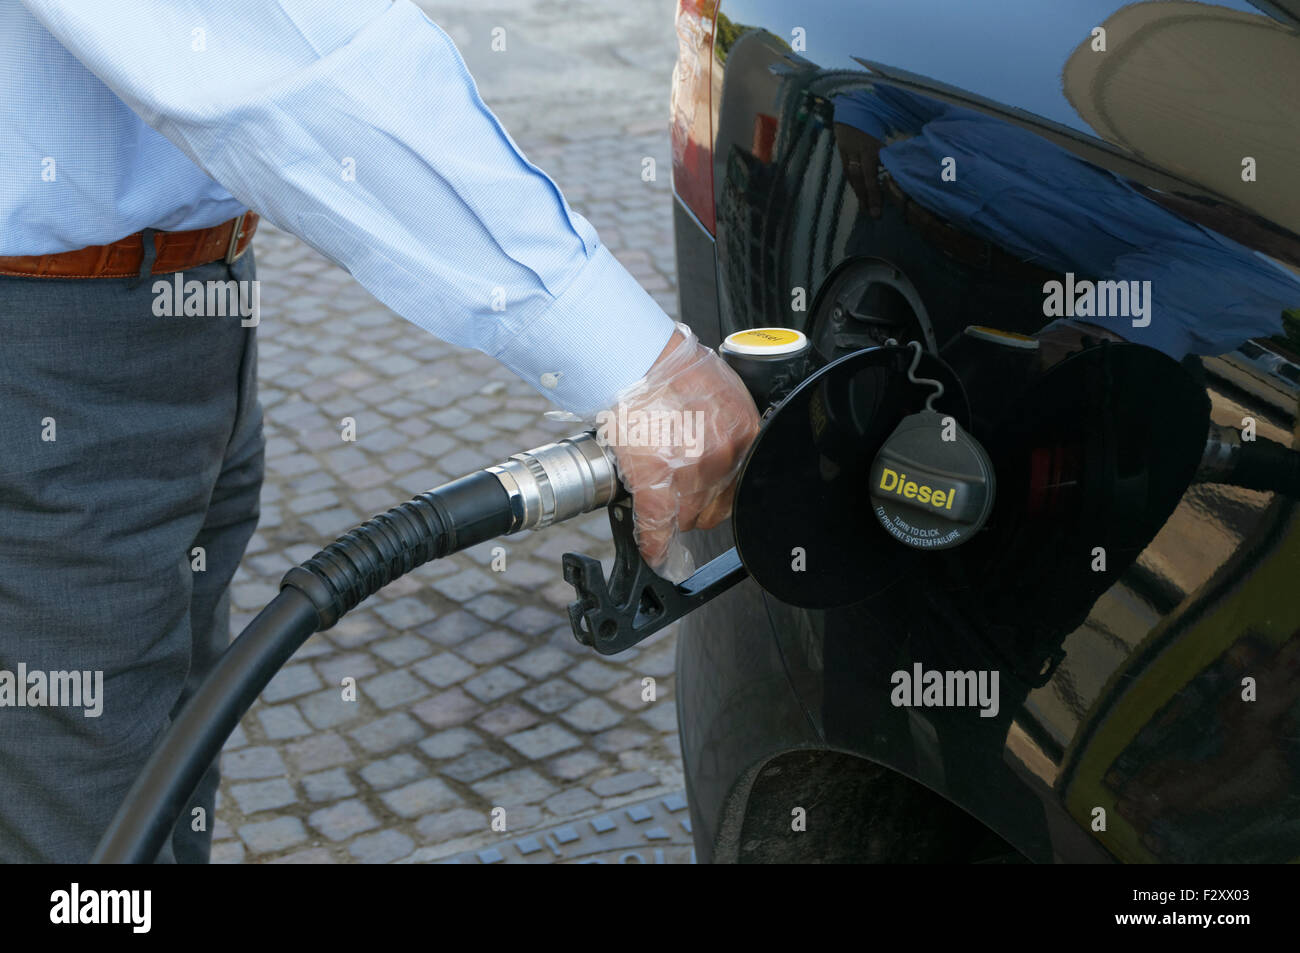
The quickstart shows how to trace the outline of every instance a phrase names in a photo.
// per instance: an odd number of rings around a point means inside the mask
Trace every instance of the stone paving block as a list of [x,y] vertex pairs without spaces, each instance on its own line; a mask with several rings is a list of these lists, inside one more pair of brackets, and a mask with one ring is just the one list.
[[510,538],[506,537],[486,541],[461,551],[461,555],[470,558],[480,565],[490,569],[497,560],[498,552],[503,553],[508,565],[511,552]]
[[530,705],[542,712],[548,714],[559,712],[582,700],[587,697],[582,690],[561,678],[555,678],[529,689],[519,696]]
[[416,720],[404,712],[398,712],[370,722],[350,732],[350,737],[366,751],[372,754],[386,751],[418,740],[424,735],[424,731]]
[[469,783],[510,767],[510,759],[486,749],[478,748],[463,755],[440,769],[441,774],[463,783]]
[[[547,585],[543,586],[536,590],[541,597],[557,609],[566,609],[569,604],[575,600],[575,592],[572,586],[560,578]],[[568,641],[574,641],[571,634]],[[590,652],[589,648],[583,651]]]
[[243,609],[258,611],[274,599],[278,591],[278,586],[259,582],[247,582],[242,584],[238,583],[232,586],[231,597],[232,604]]
[[452,728],[432,735],[419,743],[418,748],[431,759],[440,760],[459,757],[467,751],[482,744],[484,739],[475,732],[465,728]]
[[481,619],[463,610],[457,610],[421,627],[417,630],[420,635],[444,646],[452,646],[480,633],[486,628],[486,623]]
[[571,727],[582,732],[599,732],[619,724],[625,716],[600,699],[590,698],[568,709],[560,715],[561,719]]
[[352,503],[365,512],[377,513],[385,511],[401,500],[397,498],[407,494],[396,494],[385,486],[378,488],[358,491],[351,496]]
[[330,731],[316,734],[288,746],[285,750],[290,760],[300,772],[312,772],[348,763],[354,760],[355,756],[345,740],[334,732]]
[[470,697],[459,688],[454,688],[420,702],[411,707],[411,713],[426,723],[436,728],[444,728],[459,724],[469,720],[483,711],[483,706]]
[[566,675],[570,680],[591,691],[601,692],[607,691],[627,676],[617,668],[589,659],[567,670]]
[[[460,475],[467,474],[482,468],[501,462],[499,455],[493,455],[476,448],[462,447],[438,458],[438,465],[449,473]],[[466,401],[462,400],[457,402],[457,406],[465,406]]]
[[405,834],[391,829],[372,834],[364,835],[356,839],[349,847],[349,853],[361,863],[390,863],[412,853],[415,848],[415,842]]
[[589,553],[592,545],[591,540],[565,528],[552,527],[543,535],[543,542],[533,549],[532,557],[550,562],[558,567],[565,552]]
[[[349,488],[354,492],[349,495],[351,500],[355,505],[361,501],[356,491],[372,490],[385,484],[391,479],[391,472],[379,465],[371,465],[347,474]],[[387,509],[390,505],[400,501],[391,498],[391,493],[385,489],[384,494],[366,498],[376,501],[371,509]]]
[[645,733],[625,728],[615,728],[596,736],[592,741],[597,750],[609,753],[617,753],[631,749],[645,746],[650,740],[650,736]]
[[496,666],[463,683],[464,690],[483,703],[495,701],[527,684],[527,681],[509,669],[502,666]]
[[431,582],[431,587],[446,598],[455,602],[466,602],[477,595],[494,590],[498,587],[498,582],[492,574],[476,568],[468,568],[451,575]]
[[449,430],[453,430],[465,424],[472,419],[471,415],[458,407],[451,407],[431,415],[429,419],[439,426]]
[[[516,604],[510,600],[494,593],[485,593],[466,602],[464,607],[484,619],[494,622],[509,614],[516,608]],[[513,583],[512,579],[506,580]]]
[[525,729],[535,724],[539,719],[536,714],[518,705],[507,703],[497,703],[476,719],[474,723],[477,727],[498,737]]
[[333,801],[348,797],[356,793],[356,788],[344,770],[336,768],[331,770],[305,775],[302,779],[303,787],[308,799],[315,802]]
[[670,733],[675,733],[677,728],[676,705],[672,699],[659,701],[639,713],[640,720],[659,732]]
[[491,777],[471,785],[475,793],[494,806],[505,806],[508,810],[513,805],[532,803],[549,797],[558,791],[555,786],[532,768],[520,768],[515,770]]
[[240,864],[245,862],[245,845],[237,840],[229,840],[212,844],[210,851],[209,864]]
[[436,616],[436,611],[416,597],[405,597],[385,603],[380,602],[374,612],[388,624],[399,630],[414,628],[428,622]]
[[265,577],[272,577],[283,576],[286,571],[295,564],[284,553],[277,551],[263,555],[250,557],[246,561],[258,575]]
[[475,665],[489,664],[520,653],[527,648],[527,644],[515,636],[503,631],[489,631],[457,647],[457,654]]
[[492,422],[495,426],[505,431],[516,432],[523,430],[533,424],[536,419],[535,415],[519,413],[503,413],[495,416]]
[[413,781],[428,775],[428,769],[420,761],[408,754],[401,753],[390,757],[369,763],[360,773],[362,778],[375,790],[382,791]]
[[358,525],[362,520],[355,511],[348,507],[337,508],[324,510],[303,516],[302,520],[322,542],[331,541]]
[[362,690],[380,709],[390,709],[406,705],[428,694],[430,689],[405,670],[398,669],[371,678],[362,683]]
[[422,841],[428,843],[440,843],[473,833],[480,833],[490,829],[490,821],[488,815],[480,810],[461,809],[432,813],[420,819],[415,826],[416,832]]
[[408,633],[397,638],[374,643],[370,650],[393,665],[404,666],[432,654],[433,648],[429,642],[413,634]]
[[517,832],[522,832],[532,829],[544,821],[544,815],[539,805],[517,805],[507,809],[505,820],[507,827],[505,832],[501,832],[502,837],[511,837],[518,836]]
[[565,668],[572,663],[572,657],[561,650],[549,645],[545,645],[536,648],[520,657],[512,659],[507,663],[509,667],[534,680],[541,680]]
[[340,502],[337,494],[331,491],[321,491],[303,496],[295,496],[289,503],[289,511],[299,514],[313,513],[335,506]]
[[523,559],[517,559],[507,564],[507,570],[501,574],[510,587],[520,590],[529,591],[537,587],[554,580],[559,569],[556,565]]
[[[358,435],[358,441],[367,451],[377,454],[383,454],[395,448],[405,446],[409,437],[394,428],[385,428]],[[396,393],[390,388],[386,388],[389,397]],[[372,390],[371,393],[379,396]]]
[[[419,437],[425,435],[432,429],[429,423],[417,417],[406,417],[396,424],[397,429],[411,437]],[[401,416],[394,409],[394,405],[387,405],[386,409],[390,415]],[[402,402],[403,409],[408,406],[419,409],[408,402]],[[413,413],[415,410],[405,410],[401,413]]]
[[[498,432],[480,420],[466,425],[458,430],[458,435],[461,439],[474,443],[478,443],[492,439]],[[476,452],[476,459],[482,458]],[[488,449],[486,452],[491,453]]]
[[[435,432],[411,441],[406,444],[407,448],[424,456],[437,458],[441,457],[457,447],[457,441],[445,433]],[[434,418],[436,423],[437,414]]]
[[[304,562],[313,557],[318,550],[317,546],[304,543],[287,546],[284,551],[292,563],[297,564]],[[354,620],[367,614],[362,610],[345,617],[349,620]],[[314,639],[321,636],[313,636]]]
[[[501,402],[487,395],[480,395],[466,398],[458,402],[457,406],[477,415],[487,411],[492,411],[499,407]],[[485,373],[495,370],[498,365],[489,358],[485,360],[479,360],[487,355],[470,354],[461,359],[463,364],[478,368]]]
[[618,684],[605,694],[605,698],[617,703],[623,710],[638,711],[661,701],[670,700],[671,696],[665,694],[668,684],[667,680],[655,679],[655,702],[644,701],[645,688],[641,679],[634,676]]
[[539,760],[580,745],[581,740],[555,723],[547,723],[537,727],[506,736],[504,741],[529,760]]
[[588,791],[582,788],[570,788],[555,795],[544,802],[544,806],[555,815],[562,817],[569,817],[592,809],[600,805],[600,800]]
[[241,811],[246,814],[250,814],[286,806],[297,802],[297,796],[291,783],[282,777],[271,780],[232,785],[230,791]]
[[421,457],[408,450],[400,450],[394,453],[385,454],[383,459],[387,469],[394,473],[403,473],[421,464]]
[[344,446],[331,451],[327,451],[323,456],[331,470],[340,474],[366,466],[369,462],[367,455],[361,450],[354,446]]
[[586,776],[595,770],[604,766],[605,762],[597,755],[584,749],[565,754],[550,761],[547,765],[547,771],[554,777],[567,781],[573,781]]
[[299,700],[298,706],[308,721],[317,729],[329,729],[350,723],[360,718],[363,712],[359,702],[344,700],[341,689],[331,688]]
[[675,670],[675,654],[671,646],[645,653],[639,658],[635,667],[644,675],[658,678],[662,678],[672,675]]
[[329,850],[324,848],[311,848],[296,852],[268,861],[273,864],[332,864],[336,862]]
[[445,810],[462,806],[464,802],[460,796],[442,781],[436,778],[427,778],[384,793],[379,796],[384,804],[394,813],[405,818],[415,818],[433,811]]
[[386,624],[371,612],[364,610],[348,614],[325,634],[335,644],[344,649],[354,649],[381,637],[392,634]]
[[553,628],[557,625],[565,621],[562,617],[555,613],[532,606],[526,606],[508,616],[503,620],[505,624],[518,631],[527,635],[536,636]]
[[658,779],[653,775],[642,771],[625,773],[595,781],[590,784],[591,792],[600,797],[612,797],[626,794],[641,788],[658,784]]
[[290,816],[284,816],[267,821],[245,824],[239,828],[239,836],[250,852],[257,853],[267,853],[277,851],[301,843],[307,839],[307,832],[298,818]]
[[273,703],[282,701],[317,690],[322,687],[322,682],[309,664],[291,664],[281,669],[271,680],[263,691],[261,696],[264,701]]
[[325,636],[318,634],[312,636],[295,651],[293,657],[293,661],[304,661],[318,658],[336,652],[336,647],[326,640]]
[[221,772],[224,777],[232,780],[239,779],[259,779],[283,776],[286,772],[285,766],[280,754],[275,748],[263,746],[242,749],[224,754],[221,763]]
[[377,672],[377,664],[372,656],[364,652],[348,652],[328,659],[317,661],[314,665],[325,684],[336,690],[341,688],[342,679],[347,677],[359,680]]
[[444,484],[451,479],[447,474],[428,466],[421,466],[410,472],[397,476],[390,481],[391,485],[397,489],[402,497],[409,497],[417,495]]
[[411,670],[422,679],[439,688],[445,688],[474,674],[477,670],[474,666],[469,664],[452,652],[442,652],[412,666]]
[[379,822],[361,800],[351,799],[315,811],[308,817],[308,824],[322,835],[333,841],[341,841],[379,826]]
[[280,705],[262,709],[257,715],[264,732],[269,740],[281,740],[309,734],[313,729],[303,718],[296,707],[292,705]]
[[426,582],[420,576],[446,565],[441,561],[436,560],[418,568],[415,572],[404,575],[392,581],[382,590],[386,597],[391,600],[397,597],[422,594],[426,588]]

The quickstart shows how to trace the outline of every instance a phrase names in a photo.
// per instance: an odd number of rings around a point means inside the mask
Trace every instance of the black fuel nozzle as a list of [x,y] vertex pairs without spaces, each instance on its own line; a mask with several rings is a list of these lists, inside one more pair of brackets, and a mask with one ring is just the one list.
[[727,336],[719,346],[718,353],[737,374],[751,395],[761,416],[772,405],[778,403],[805,379],[817,367],[817,355],[804,333],[791,328],[767,327],[737,331]]

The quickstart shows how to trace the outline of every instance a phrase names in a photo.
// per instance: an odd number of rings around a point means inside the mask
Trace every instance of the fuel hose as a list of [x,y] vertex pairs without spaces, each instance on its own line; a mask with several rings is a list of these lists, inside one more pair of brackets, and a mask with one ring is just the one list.
[[279,593],[234,640],[170,726],[111,821],[92,858],[93,863],[151,863],[157,857],[198,783],[239,721],[278,670],[312,634],[331,628],[345,613],[394,580],[421,565],[500,536],[544,527],[606,506],[620,490],[612,457],[589,431],[523,453],[419,495],[354,528],[284,575]]

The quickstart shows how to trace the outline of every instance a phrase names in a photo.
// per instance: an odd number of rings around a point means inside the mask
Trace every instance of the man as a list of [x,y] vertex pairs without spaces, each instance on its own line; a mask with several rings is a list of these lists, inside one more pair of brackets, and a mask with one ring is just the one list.
[[[677,531],[714,525],[727,515],[734,472],[757,426],[755,409],[734,374],[665,315],[625,271],[547,177],[525,159],[482,102],[452,42],[408,0],[0,0],[0,385],[0,861],[84,861],[166,725],[229,639],[227,587],[256,523],[263,458],[260,408],[256,400],[254,327],[236,317],[168,318],[154,314],[156,274],[203,282],[252,281],[254,210],[345,266],[372,294],[427,333],[490,353],[564,409],[587,418],[624,400],[631,408],[704,413],[703,453],[687,457],[681,447],[615,447],[621,473],[635,499],[639,544],[653,566],[674,564]],[[50,706],[3,674],[102,672],[102,689],[86,678],[79,705]],[[205,861],[209,836],[182,822],[161,860]],[[212,810],[215,767],[188,808]],[[206,571],[193,573],[189,553],[202,546]]]

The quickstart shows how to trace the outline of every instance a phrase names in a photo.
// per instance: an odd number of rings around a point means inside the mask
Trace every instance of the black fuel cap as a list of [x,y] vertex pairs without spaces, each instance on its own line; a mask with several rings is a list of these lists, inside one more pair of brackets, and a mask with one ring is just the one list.
[[869,473],[871,501],[877,520],[895,540],[914,549],[935,550],[951,548],[965,542],[982,527],[992,509],[995,488],[993,467],[984,448],[953,419],[930,409],[903,418],[876,455]]

